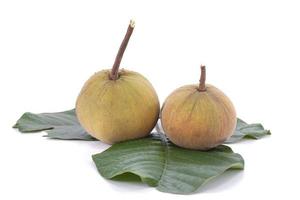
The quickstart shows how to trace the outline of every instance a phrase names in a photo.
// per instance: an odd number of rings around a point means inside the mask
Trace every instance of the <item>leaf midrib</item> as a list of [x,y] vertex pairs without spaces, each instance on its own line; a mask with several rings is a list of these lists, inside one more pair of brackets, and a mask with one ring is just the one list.
[[165,148],[163,148],[164,150],[164,159],[163,168],[160,178],[159,176],[159,180],[157,184],[158,185],[159,185],[161,181],[163,176],[164,176],[168,163],[169,153],[169,145],[168,140],[165,135],[164,133],[159,132],[159,136],[161,139],[162,146]]

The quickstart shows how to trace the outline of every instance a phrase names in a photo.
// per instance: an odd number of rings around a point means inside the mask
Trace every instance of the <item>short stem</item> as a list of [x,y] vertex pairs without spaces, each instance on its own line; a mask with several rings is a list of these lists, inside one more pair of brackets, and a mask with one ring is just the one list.
[[201,65],[201,73],[199,86],[198,90],[201,91],[206,91],[205,81],[206,79],[206,69],[204,65]]
[[129,25],[125,36],[122,42],[114,62],[110,75],[110,79],[112,80],[116,80],[118,77],[118,73],[120,64],[124,53],[130,38],[132,34],[133,30],[135,26],[135,22],[132,20],[131,20]]

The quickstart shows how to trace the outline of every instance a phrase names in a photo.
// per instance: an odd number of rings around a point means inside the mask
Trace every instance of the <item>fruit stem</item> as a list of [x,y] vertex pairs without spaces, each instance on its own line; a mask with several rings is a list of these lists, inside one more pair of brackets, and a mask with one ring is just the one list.
[[135,22],[132,20],[130,20],[130,24],[129,25],[125,36],[122,42],[116,57],[110,74],[110,78],[111,80],[115,80],[118,79],[118,72],[121,61],[126,48],[132,33],[135,26]]
[[201,73],[199,86],[198,91],[202,92],[205,91],[206,91],[205,81],[206,79],[206,67],[203,65],[201,65]]

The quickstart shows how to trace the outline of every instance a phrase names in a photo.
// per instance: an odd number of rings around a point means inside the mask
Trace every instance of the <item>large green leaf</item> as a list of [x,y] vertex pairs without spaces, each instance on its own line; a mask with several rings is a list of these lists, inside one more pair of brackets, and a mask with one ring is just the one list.
[[265,130],[263,126],[262,125],[257,123],[253,124],[248,124],[242,120],[238,118],[237,121],[237,125],[234,134],[224,143],[234,143],[241,140],[245,138],[254,139],[259,139],[267,135],[269,135],[271,134],[270,130]]
[[76,116],[75,109],[74,109],[63,112],[34,114],[28,112],[23,114],[14,126],[14,128],[18,128],[19,132],[27,133],[43,131],[45,130],[47,133],[46,137],[57,139],[70,140],[70,139],[79,140],[96,140],[88,134],[80,125],[78,121]]
[[[119,143],[114,145],[105,151],[99,154],[93,155],[93,159],[101,175],[109,179],[127,179],[133,175],[140,178],[143,182],[164,192],[185,194],[194,192],[204,183],[230,169],[243,169],[244,163],[243,159],[240,155],[235,153],[227,146],[221,145],[209,151],[201,151],[189,150],[178,147],[171,143],[165,136],[160,126],[160,122],[156,127],[158,133],[154,134],[146,138]],[[95,140],[94,138],[87,134],[85,130],[80,126],[74,109],[68,111],[55,113],[42,113],[40,114],[26,113],[18,120],[14,127],[19,129],[19,131],[24,133],[44,131],[48,133],[47,137],[61,139]],[[270,130],[265,130],[261,124],[249,124],[237,118],[237,126],[233,136],[226,141],[226,143],[236,142],[245,138],[258,139],[266,135],[270,134]]]
[[140,178],[142,182],[146,183],[150,186],[156,187],[159,191],[171,193],[186,194],[195,192],[204,183],[230,169],[243,169],[244,165],[243,159],[240,155],[235,153],[227,146],[222,145],[208,151],[203,151],[189,150],[178,147],[169,142],[162,134],[154,134],[149,137],[115,144],[104,152],[92,156],[93,159],[100,174],[107,179],[111,179],[115,178],[124,179],[132,174],[136,175]]

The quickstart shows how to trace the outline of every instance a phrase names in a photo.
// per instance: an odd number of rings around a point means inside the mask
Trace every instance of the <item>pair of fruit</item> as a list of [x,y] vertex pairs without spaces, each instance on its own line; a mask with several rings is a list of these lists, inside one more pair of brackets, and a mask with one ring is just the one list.
[[[116,57],[115,62],[111,70],[103,70],[96,73],[86,82],[79,95],[76,104],[76,113],[80,123],[90,135],[108,144],[144,137],[150,133],[156,124],[159,117],[160,107],[158,97],[153,87],[149,81],[139,73],[122,69],[119,72],[119,67],[122,57],[134,28],[135,24],[131,20],[127,32]],[[185,148],[205,150],[212,148],[224,142],[227,138],[231,136],[236,125],[236,113],[233,105],[227,96],[217,88],[211,85],[205,84],[205,66],[201,66],[201,76],[199,85],[187,85],[179,88],[169,95],[164,104],[161,113],[161,118],[163,129],[170,140],[177,145]]]

